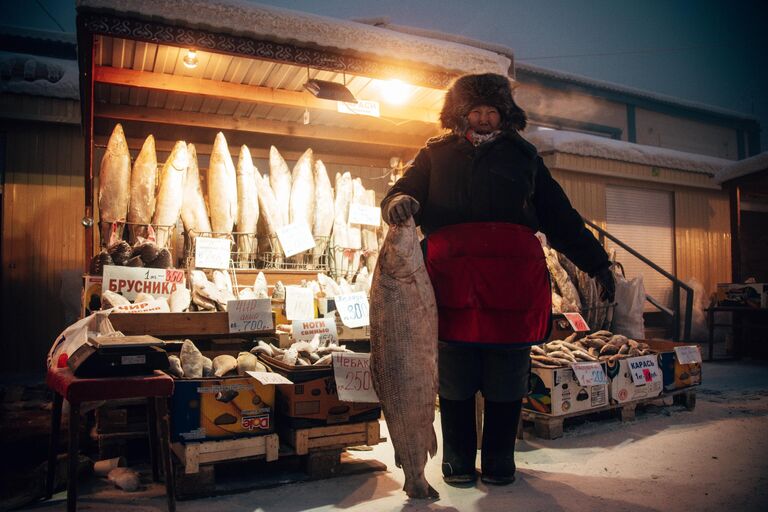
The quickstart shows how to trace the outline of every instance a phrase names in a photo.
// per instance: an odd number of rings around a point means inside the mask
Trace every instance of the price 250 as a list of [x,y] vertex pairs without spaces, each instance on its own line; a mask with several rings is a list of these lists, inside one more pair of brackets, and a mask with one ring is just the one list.
[[364,370],[347,373],[344,384],[344,389],[351,391],[367,391],[371,389],[371,376],[370,371]]

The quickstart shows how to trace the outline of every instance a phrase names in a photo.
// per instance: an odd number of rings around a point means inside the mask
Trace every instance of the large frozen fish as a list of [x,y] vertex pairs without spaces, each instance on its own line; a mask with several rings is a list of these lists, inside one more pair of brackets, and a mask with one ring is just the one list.
[[102,244],[106,246],[109,242],[109,224],[116,222],[125,222],[127,215],[130,197],[131,167],[131,161],[126,139],[121,125],[117,123],[109,139],[106,150],[102,158],[99,174],[99,196],[98,203],[100,220],[105,224],[102,234]]
[[256,171],[255,178],[260,209],[257,231],[259,238],[259,251],[263,253],[268,252],[280,253],[280,249],[276,238],[276,232],[280,227],[284,226],[276,198],[267,178],[263,177]]
[[351,176],[349,172],[341,174],[337,173],[335,183],[335,193],[333,235],[334,258],[337,274],[341,275],[345,275],[350,266],[344,249],[350,247],[349,242],[349,229],[348,225],[349,207],[352,200],[353,192],[353,185]]
[[434,456],[437,449],[436,437],[433,426],[436,396],[438,387],[437,368],[437,349],[438,327],[437,309],[433,289],[425,268],[414,222],[411,218],[405,225],[392,226],[382,247],[373,280],[370,296],[370,329],[372,382],[382,405],[384,415],[394,448],[396,465],[406,473],[404,489],[410,498],[438,498],[438,493],[428,483],[424,474],[427,455]]
[[[379,246],[377,232],[377,228],[372,226],[363,226],[362,233],[362,243],[366,258],[366,267],[371,275],[374,271],[378,255]],[[366,190],[366,205],[370,207],[376,207],[376,202],[375,191],[371,190]]]
[[216,137],[211,155],[207,177],[209,204],[212,231],[216,233],[231,233],[238,215],[237,188],[235,168],[223,133],[219,132]]
[[313,252],[315,256],[322,255],[327,245],[327,239],[332,231],[334,220],[334,203],[333,190],[328,176],[326,167],[321,160],[316,160],[314,167],[315,189],[315,205],[312,232],[316,239],[321,239],[316,246]]
[[[353,224],[348,222],[348,248],[355,250],[351,253],[351,257],[347,273],[348,279],[351,281],[358,271],[360,266],[362,243],[362,226],[359,224]],[[365,189],[360,178],[353,179],[353,192],[351,204],[366,205],[367,200]]]
[[237,249],[241,266],[246,266],[255,250],[255,237],[259,215],[259,205],[255,173],[259,172],[254,167],[250,152],[246,145],[242,145],[240,153],[237,168],[238,213],[236,225],[236,229],[240,234],[237,238]]
[[276,148],[272,145],[270,148],[270,165],[269,182],[277,201],[279,221],[281,226],[289,224],[290,220],[289,208],[292,183],[292,176],[287,164]]
[[293,169],[289,217],[290,223],[305,222],[311,231],[314,219],[315,187],[313,169],[313,153],[312,149],[307,149],[298,160]]
[[171,153],[163,167],[159,177],[159,187],[156,207],[152,223],[158,226],[156,236],[159,247],[166,247],[170,233],[170,228],[165,227],[175,225],[180,215],[183,199],[183,184],[189,162],[186,142],[178,141],[174,146]]
[[134,163],[131,175],[130,200],[127,216],[127,222],[131,224],[129,228],[131,243],[135,243],[139,237],[147,238],[148,232],[146,225],[150,224],[155,210],[158,169],[154,139],[153,135],[148,135],[139,154]]
[[211,232],[211,227],[205,202],[201,186],[198,163],[195,146],[191,143],[187,145],[189,160],[189,164],[184,182],[183,200],[182,205],[181,216],[185,231],[191,234],[207,233]]

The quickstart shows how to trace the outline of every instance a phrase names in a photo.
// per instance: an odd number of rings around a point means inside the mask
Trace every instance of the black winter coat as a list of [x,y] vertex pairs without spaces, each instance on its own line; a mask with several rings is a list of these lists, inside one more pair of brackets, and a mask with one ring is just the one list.
[[430,139],[425,147],[420,150],[401,178],[396,182],[382,202],[382,208],[385,212],[390,200],[400,194],[410,195],[420,202],[421,207],[415,219],[426,236],[443,226],[471,222],[506,222],[520,224],[544,233],[552,247],[565,255],[584,271],[593,274],[610,264],[605,251],[585,225],[579,213],[573,208],[561,187],[553,178],[534,147],[513,130],[502,134],[494,140],[475,147],[466,138],[453,134]]

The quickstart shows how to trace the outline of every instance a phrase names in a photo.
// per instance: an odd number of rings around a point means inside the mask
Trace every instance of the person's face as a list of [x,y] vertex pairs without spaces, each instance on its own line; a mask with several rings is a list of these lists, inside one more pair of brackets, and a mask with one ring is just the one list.
[[481,134],[487,134],[499,129],[501,118],[499,111],[494,107],[484,105],[480,105],[472,108],[468,115],[468,120],[470,128],[475,132]]

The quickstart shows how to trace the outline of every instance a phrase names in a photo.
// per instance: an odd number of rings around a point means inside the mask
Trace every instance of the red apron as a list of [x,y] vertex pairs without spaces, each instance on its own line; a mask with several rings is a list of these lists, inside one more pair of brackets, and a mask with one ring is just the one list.
[[434,288],[439,312],[439,339],[446,341],[473,342],[502,345],[515,344],[528,345],[542,342],[548,337],[551,323],[551,289],[545,257],[539,241],[529,227],[508,223],[463,223],[442,228],[428,237],[426,266]]

